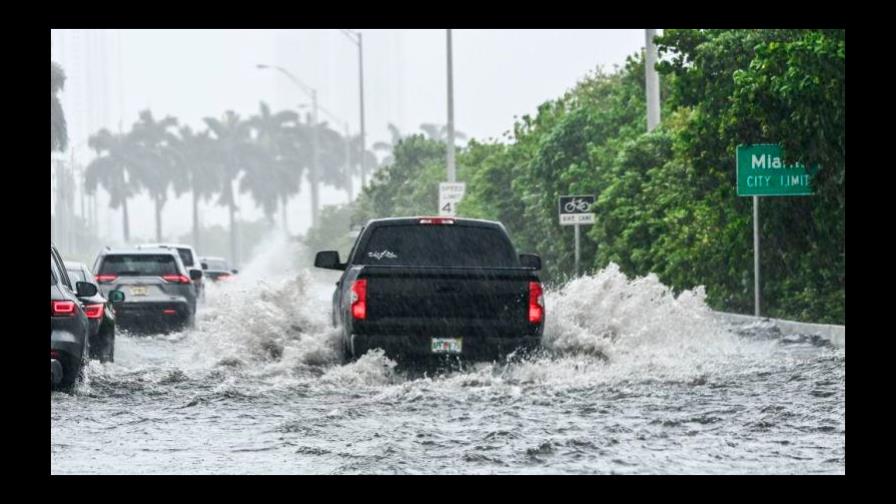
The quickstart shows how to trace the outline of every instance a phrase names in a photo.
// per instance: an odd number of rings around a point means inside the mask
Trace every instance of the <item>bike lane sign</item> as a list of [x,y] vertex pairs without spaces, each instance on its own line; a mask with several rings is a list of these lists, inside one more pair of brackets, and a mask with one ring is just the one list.
[[595,195],[570,195],[568,196],[560,196],[559,201],[559,215],[560,225],[594,224],[594,213],[590,212],[595,200]]

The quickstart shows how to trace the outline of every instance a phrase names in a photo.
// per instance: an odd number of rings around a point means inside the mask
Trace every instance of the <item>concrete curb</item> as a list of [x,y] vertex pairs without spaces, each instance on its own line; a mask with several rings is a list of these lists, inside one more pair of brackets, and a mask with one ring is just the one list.
[[829,341],[834,345],[838,347],[845,348],[845,325],[832,325],[807,323],[746,315],[721,312],[714,312],[720,320],[738,324],[746,324],[760,322],[768,322],[773,324],[786,334],[817,335]]

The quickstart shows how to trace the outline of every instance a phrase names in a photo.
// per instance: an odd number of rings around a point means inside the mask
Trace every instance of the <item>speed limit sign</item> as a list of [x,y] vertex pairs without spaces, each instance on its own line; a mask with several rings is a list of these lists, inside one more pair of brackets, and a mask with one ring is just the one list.
[[458,204],[464,196],[465,190],[465,182],[460,182],[454,183],[444,182],[439,184],[439,215],[444,216],[455,216]]

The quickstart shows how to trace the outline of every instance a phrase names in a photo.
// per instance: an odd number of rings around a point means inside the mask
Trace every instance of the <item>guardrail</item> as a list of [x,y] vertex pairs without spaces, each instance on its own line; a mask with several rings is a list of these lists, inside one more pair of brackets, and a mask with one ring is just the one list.
[[771,323],[780,329],[783,334],[816,335],[829,341],[834,345],[838,347],[845,348],[845,325],[835,325],[807,323],[778,319],[722,312],[714,312],[720,319],[731,323],[742,324],[761,322]]

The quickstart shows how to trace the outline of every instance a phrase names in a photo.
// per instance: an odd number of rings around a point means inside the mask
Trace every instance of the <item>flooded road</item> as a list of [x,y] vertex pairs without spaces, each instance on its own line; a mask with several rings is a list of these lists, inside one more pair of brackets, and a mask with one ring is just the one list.
[[338,334],[328,325],[334,276],[292,268],[295,253],[276,241],[233,282],[210,286],[195,329],[170,335],[117,336],[115,364],[90,363],[86,381],[72,394],[51,392],[51,466],[53,474],[202,474],[463,473],[812,474],[845,472],[845,350],[777,333],[772,328],[723,326],[711,315],[699,290],[675,296],[653,277],[629,280],[613,266],[548,293],[544,353],[521,362],[484,363],[430,375],[397,370],[395,364],[374,351],[349,364],[343,364]]

